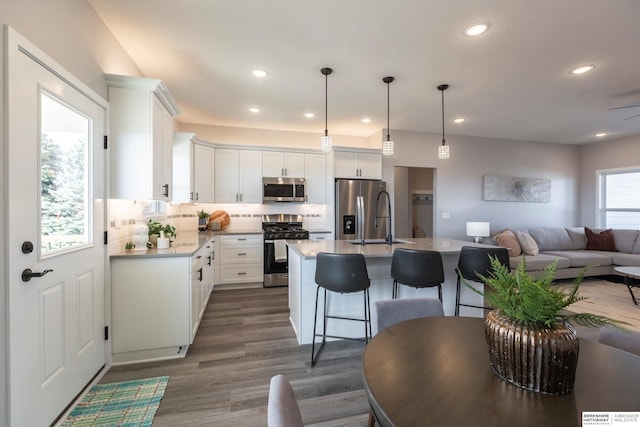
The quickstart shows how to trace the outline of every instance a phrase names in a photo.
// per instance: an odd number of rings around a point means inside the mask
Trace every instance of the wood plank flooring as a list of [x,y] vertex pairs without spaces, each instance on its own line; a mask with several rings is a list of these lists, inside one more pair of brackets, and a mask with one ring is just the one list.
[[112,367],[99,382],[104,383],[163,375],[171,376],[167,388],[154,419],[153,426],[266,426],[269,383],[272,375],[283,373],[292,383],[306,426],[366,426],[369,408],[363,388],[361,372],[361,359],[365,343],[349,341],[327,343],[314,369],[310,365],[310,345],[298,346],[288,318],[287,288],[257,289],[227,290],[213,292],[196,337],[185,358],[176,360]]

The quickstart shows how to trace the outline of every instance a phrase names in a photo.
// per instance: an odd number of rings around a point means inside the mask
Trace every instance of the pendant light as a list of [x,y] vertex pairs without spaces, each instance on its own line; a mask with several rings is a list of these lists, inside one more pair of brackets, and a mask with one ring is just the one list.
[[327,120],[328,112],[328,76],[334,71],[330,68],[323,68],[319,71],[325,76],[325,126],[324,135],[321,139],[321,150],[326,152],[331,151],[332,147],[332,138],[328,134]]
[[450,156],[450,152],[449,147],[446,143],[445,138],[445,131],[444,126],[445,122],[444,115],[444,91],[448,89],[449,85],[447,84],[442,84],[438,86],[437,85],[437,89],[441,91],[442,99],[442,144],[438,150],[438,159],[448,159]]
[[390,83],[394,81],[394,77],[390,76],[382,78],[383,82],[387,84],[387,132],[386,139],[383,143],[382,148],[382,155],[393,155],[394,151],[394,142],[390,138],[389,115],[389,109],[390,111],[389,102],[389,87]]

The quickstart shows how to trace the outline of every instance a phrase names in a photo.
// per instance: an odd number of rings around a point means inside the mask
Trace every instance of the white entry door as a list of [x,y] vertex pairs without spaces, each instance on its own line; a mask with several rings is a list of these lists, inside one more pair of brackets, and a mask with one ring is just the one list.
[[11,426],[49,426],[105,364],[105,310],[104,277],[105,249],[103,234],[105,227],[105,167],[103,143],[106,103],[9,28],[7,35],[8,94],[7,213],[7,241],[9,301],[9,405]]

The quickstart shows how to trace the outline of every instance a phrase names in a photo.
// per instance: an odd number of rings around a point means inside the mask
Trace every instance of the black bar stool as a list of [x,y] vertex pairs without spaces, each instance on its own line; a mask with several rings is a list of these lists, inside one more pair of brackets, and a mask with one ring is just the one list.
[[477,275],[488,276],[493,270],[490,260],[490,256],[498,259],[499,262],[510,270],[510,264],[508,250],[501,247],[489,248],[465,246],[461,248],[458,264],[456,270],[458,274],[456,290],[456,295],[455,316],[459,315],[459,306],[479,308],[491,311],[491,307],[478,306],[469,304],[460,303],[461,285],[461,277],[467,280],[483,283]]
[[409,249],[402,249],[396,249],[393,253],[391,267],[391,276],[394,280],[393,282],[392,299],[398,299],[398,283],[416,288],[438,287],[438,298],[442,303],[442,283],[445,281],[442,257],[440,253],[436,251]]
[[[366,266],[365,257],[361,254],[340,254],[318,253],[316,260],[315,282],[317,283],[316,298],[314,318],[314,332],[312,348],[311,366],[315,366],[318,357],[323,348],[327,338],[334,338],[358,340],[367,342],[371,336],[371,318],[369,292],[370,282]],[[327,310],[327,291],[344,294],[345,293],[363,292],[364,302],[364,317],[360,318],[330,315]],[[365,332],[364,339],[338,336],[327,334],[327,318],[364,322]],[[316,332],[318,301],[320,288],[324,289],[323,316],[323,330],[321,335]],[[322,336],[322,342],[317,352],[315,352],[315,338]]]

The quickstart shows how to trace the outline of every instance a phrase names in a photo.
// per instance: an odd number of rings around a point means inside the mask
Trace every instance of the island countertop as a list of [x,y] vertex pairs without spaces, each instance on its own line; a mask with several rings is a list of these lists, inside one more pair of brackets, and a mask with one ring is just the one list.
[[288,240],[287,244],[291,250],[295,252],[304,259],[315,259],[318,252],[349,254],[363,254],[366,258],[385,257],[391,257],[395,249],[401,248],[438,251],[443,254],[458,254],[463,246],[467,246],[486,247],[487,245],[471,242],[447,238],[435,237],[437,238],[402,238],[401,240],[408,243],[395,243],[391,245],[385,244],[368,244],[362,245],[350,243],[352,241],[344,240]]

